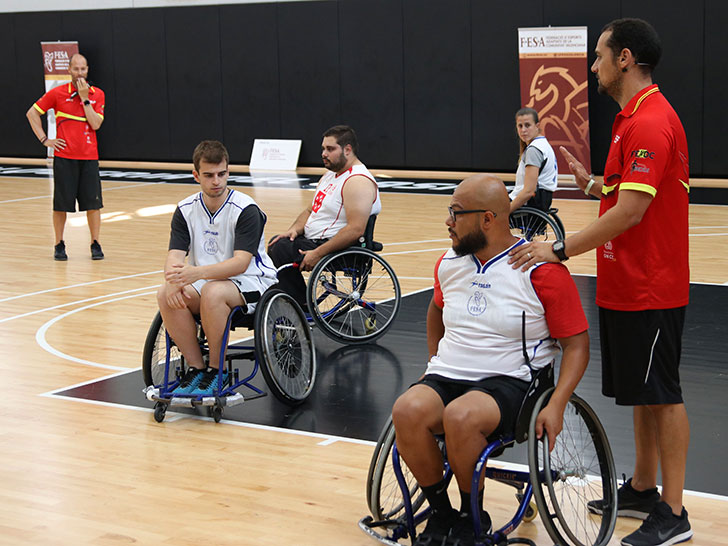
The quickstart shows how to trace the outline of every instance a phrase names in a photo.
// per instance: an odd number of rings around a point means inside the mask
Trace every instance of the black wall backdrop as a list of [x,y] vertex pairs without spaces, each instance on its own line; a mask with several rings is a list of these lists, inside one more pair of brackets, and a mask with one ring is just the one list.
[[[517,146],[512,115],[520,105],[517,50],[517,27],[586,25],[589,30],[589,65],[602,25],[616,17],[633,16],[645,18],[655,26],[663,41],[663,58],[653,77],[680,115],[688,135],[692,176],[728,176],[728,156],[722,148],[722,130],[727,126],[724,91],[728,86],[726,25],[728,21],[728,1],[716,0],[636,0],[597,4],[576,0],[343,0],[282,3],[162,8],[0,14],[0,74],[1,156],[43,158],[43,151],[27,125],[24,111],[44,93],[40,41],[77,40],[91,67],[90,79],[107,92],[106,121],[99,133],[101,159],[189,161],[194,147],[203,138],[221,139],[228,146],[234,163],[248,163],[254,138],[302,138],[301,165],[320,166],[320,134],[331,125],[347,122],[359,132],[362,159],[371,167],[442,169],[507,172],[515,169]],[[596,94],[596,81],[590,75],[589,96],[593,170],[600,174],[607,152],[612,121],[618,109],[610,98]]]

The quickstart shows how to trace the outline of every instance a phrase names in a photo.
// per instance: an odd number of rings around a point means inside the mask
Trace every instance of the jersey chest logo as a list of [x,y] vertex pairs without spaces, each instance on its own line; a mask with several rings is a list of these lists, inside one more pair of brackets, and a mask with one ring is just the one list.
[[483,293],[479,291],[475,291],[473,295],[468,299],[467,305],[467,309],[468,313],[474,316],[478,316],[482,314],[486,310],[487,304],[486,299]]
[[210,255],[216,255],[219,249],[218,243],[216,239],[210,236],[205,239],[203,246],[204,251]]

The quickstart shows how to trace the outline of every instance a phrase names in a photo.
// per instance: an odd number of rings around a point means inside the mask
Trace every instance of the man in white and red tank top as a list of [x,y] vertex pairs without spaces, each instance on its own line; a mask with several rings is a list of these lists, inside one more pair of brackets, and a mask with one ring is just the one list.
[[337,125],[329,129],[323,134],[322,157],[324,165],[328,170],[320,179],[311,205],[304,209],[285,233],[277,235],[269,244],[268,253],[276,267],[295,262],[300,262],[299,268],[286,268],[278,272],[279,284],[300,303],[305,304],[305,285],[300,272],[311,270],[321,258],[333,252],[351,246],[363,235],[370,215],[381,212],[381,203],[376,180],[358,158],[358,142],[353,128],[343,125]]

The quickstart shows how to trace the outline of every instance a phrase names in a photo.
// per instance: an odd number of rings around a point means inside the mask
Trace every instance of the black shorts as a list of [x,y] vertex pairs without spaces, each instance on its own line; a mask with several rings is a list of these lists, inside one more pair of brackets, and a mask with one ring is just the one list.
[[499,406],[501,417],[499,425],[488,437],[489,441],[514,434],[517,417],[529,386],[529,382],[505,376],[492,377],[477,381],[453,380],[434,374],[429,374],[415,384],[422,384],[428,386],[437,392],[445,406],[457,398],[470,391],[481,391],[491,395]]
[[103,205],[98,160],[80,160],[55,157],[53,165],[54,179],[53,211],[76,212],[76,200],[78,203],[78,210],[82,211],[102,209]]
[[681,350],[681,341],[686,307],[638,311],[618,311],[599,308],[602,363],[602,391],[605,396],[613,397],[618,405],[678,404],[683,402],[679,377],[679,366]]

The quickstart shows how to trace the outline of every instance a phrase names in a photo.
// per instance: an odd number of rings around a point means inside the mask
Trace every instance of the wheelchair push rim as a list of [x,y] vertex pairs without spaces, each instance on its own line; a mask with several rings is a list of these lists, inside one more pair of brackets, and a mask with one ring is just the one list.
[[289,405],[301,404],[312,392],[316,376],[316,358],[313,337],[304,313],[292,297],[278,289],[269,289],[263,295],[258,303],[254,327],[256,352],[267,385],[276,398]]
[[560,220],[555,213],[553,215],[532,207],[521,207],[510,214],[509,219],[509,226],[513,235],[534,242],[554,242],[558,240],[563,240],[565,236],[565,232]]
[[[612,454],[605,431],[591,407],[577,395],[572,395],[564,413],[563,430],[557,437],[553,450],[549,452],[547,435],[541,440],[536,438],[535,427],[538,414],[548,403],[553,387],[540,397],[532,413],[528,441],[529,467],[534,496],[543,524],[552,540],[558,544],[574,546],[606,546],[614,531],[617,516],[616,501],[617,489],[616,472]],[[602,516],[589,512],[588,501],[605,500]]]
[[312,320],[324,334],[338,342],[361,343],[373,341],[383,335],[391,326],[399,309],[401,297],[399,282],[391,266],[374,251],[363,249],[350,249],[324,257],[314,268],[309,278],[307,289],[307,301]]

